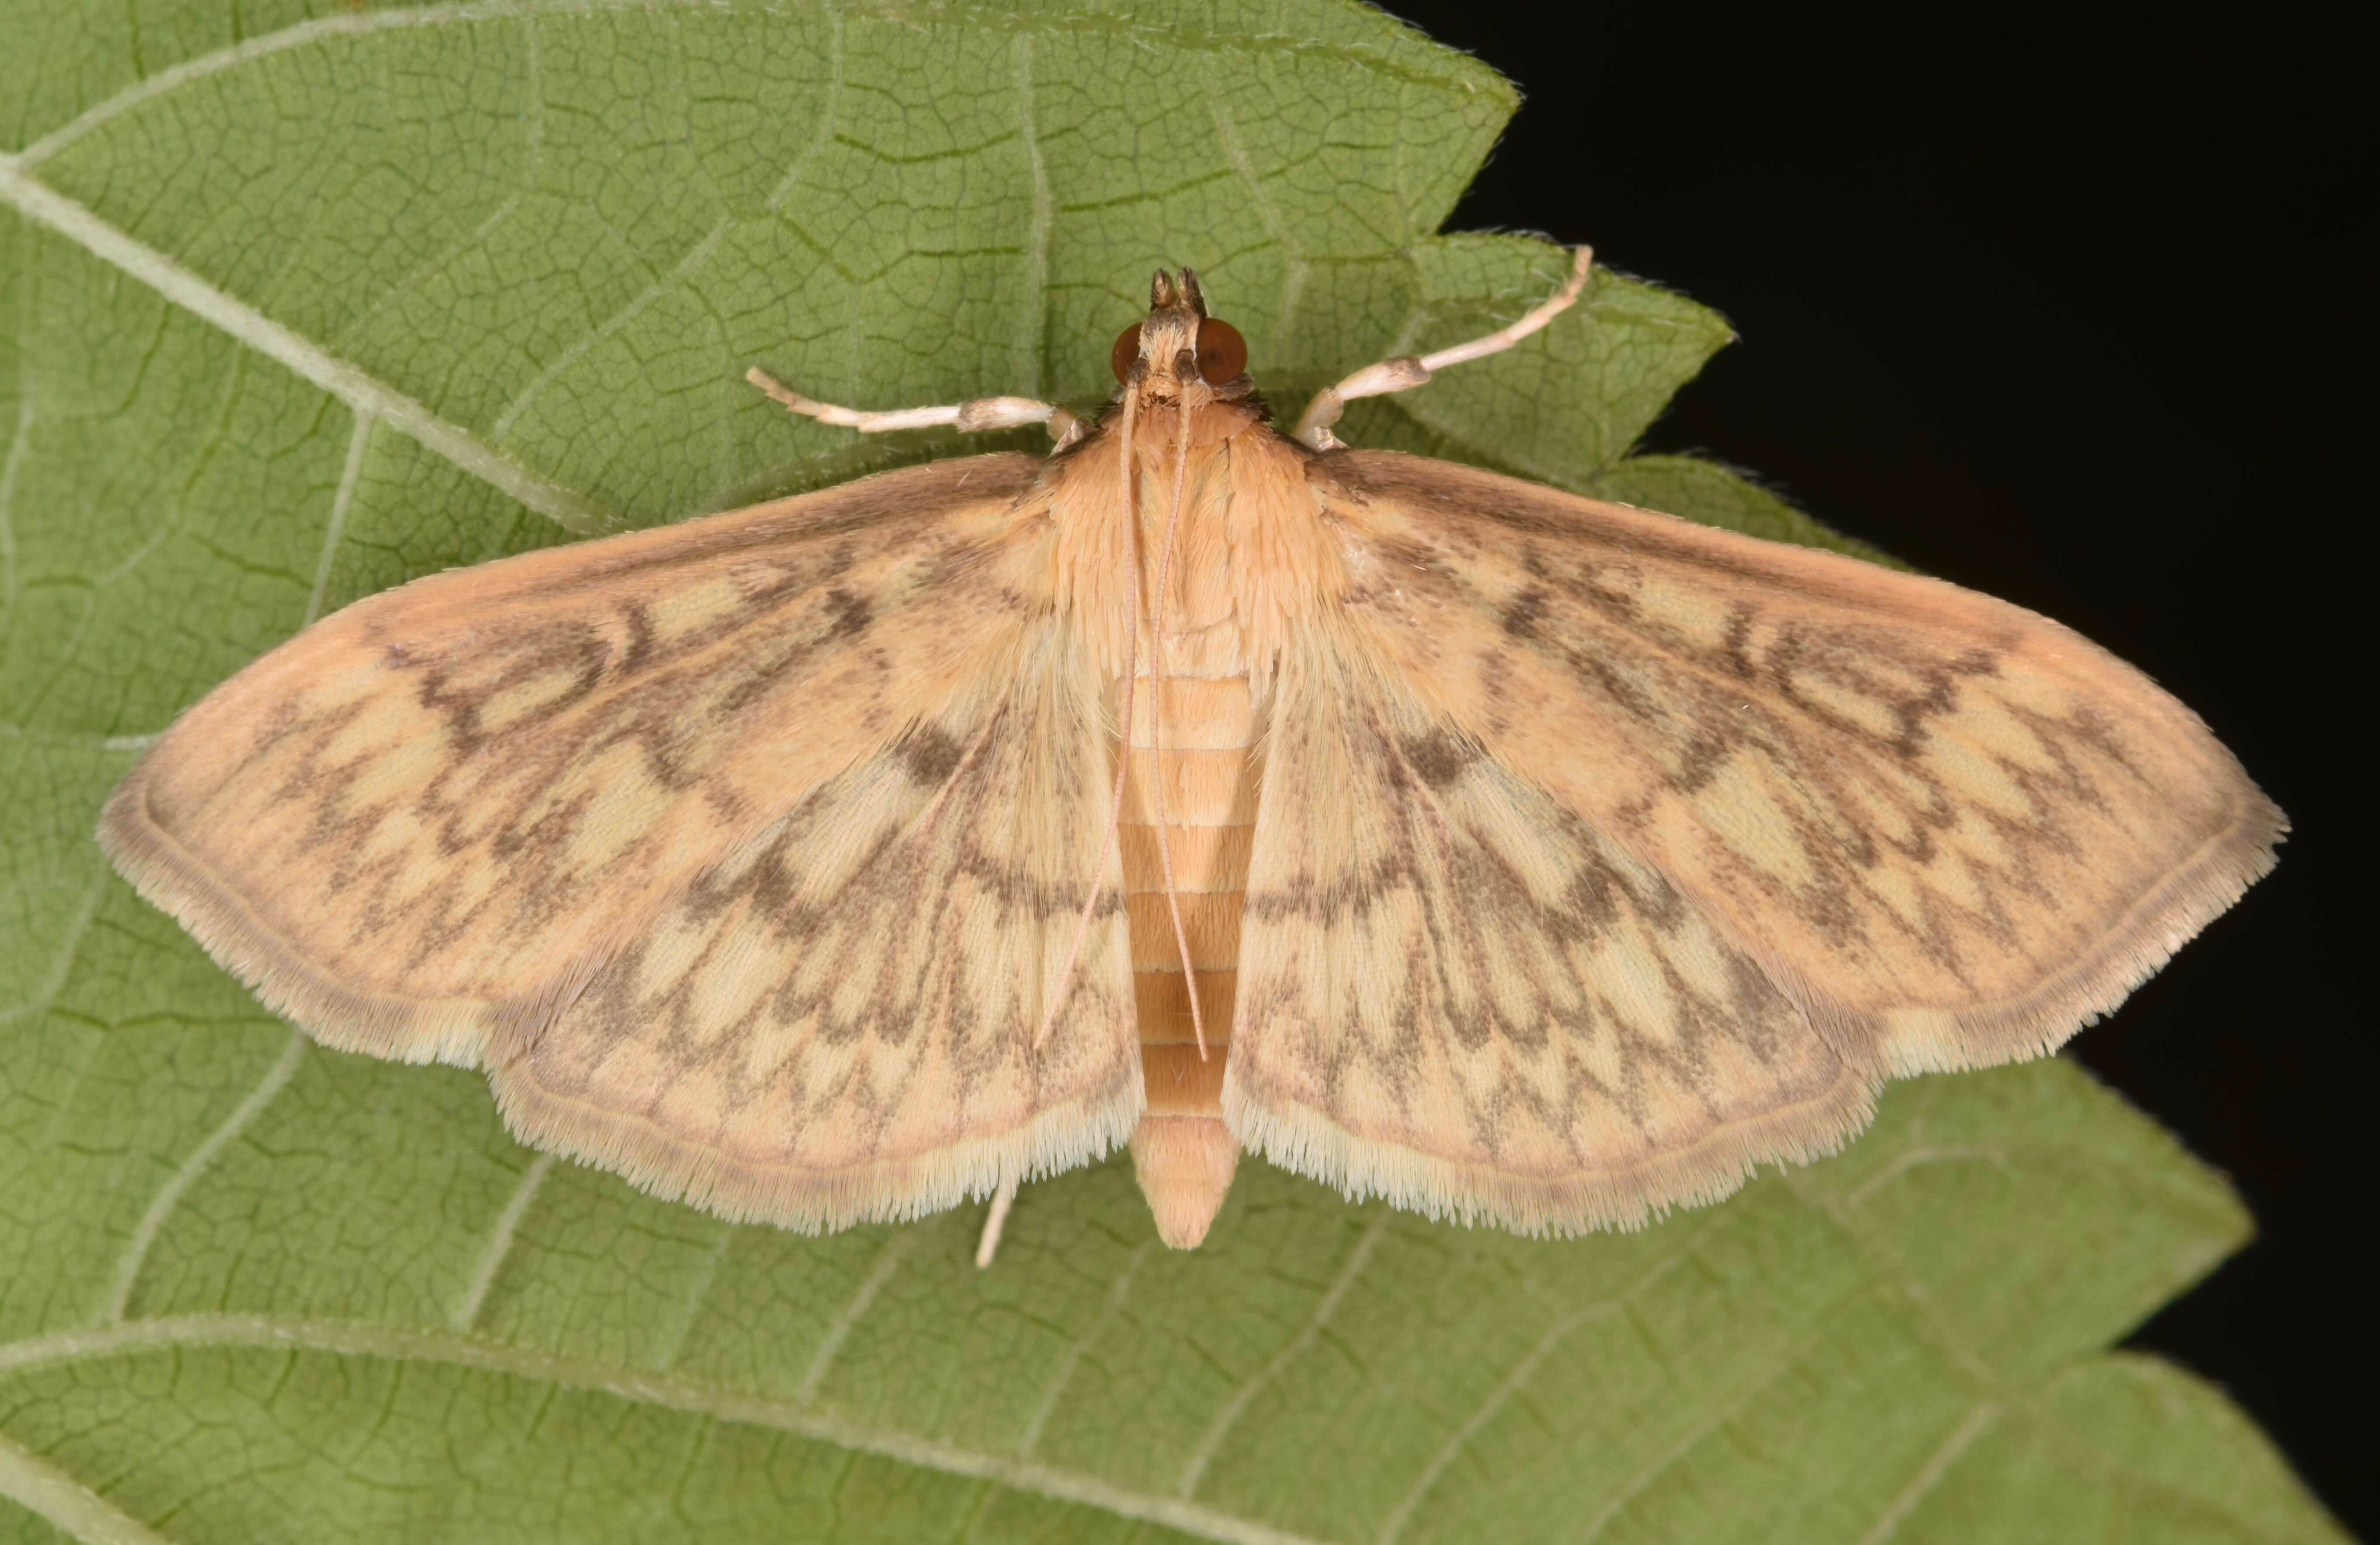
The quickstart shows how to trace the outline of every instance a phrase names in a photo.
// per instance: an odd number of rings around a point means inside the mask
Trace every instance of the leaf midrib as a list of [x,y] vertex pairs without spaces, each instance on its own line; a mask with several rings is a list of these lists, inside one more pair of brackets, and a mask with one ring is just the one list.
[[1099,1508],[1116,1515],[1157,1524],[1225,1545],[1329,1545],[1323,1541],[1181,1498],[1138,1490],[1081,1471],[1000,1455],[848,1420],[808,1405],[740,1395],[695,1381],[543,1354],[449,1333],[396,1330],[358,1321],[255,1314],[170,1315],[0,1344],[0,1377],[146,1352],[226,1348],[269,1349],[445,1365],[528,1380],[725,1421],[763,1427],[952,1476],[985,1480],[1057,1502]]
[[[33,175],[40,166],[110,121],[198,80],[327,38],[412,30],[471,21],[681,8],[691,0],[463,0],[454,4],[316,18],[227,46],[167,67],[100,103],[16,153],[0,153],[0,201],[340,400],[358,417],[359,436],[372,420],[387,422],[451,463],[577,535],[622,529],[627,517],[522,464],[497,447],[531,390],[484,435],[451,420],[205,278]],[[1233,37],[1098,15],[1024,17],[973,9],[935,10],[935,19],[1025,36],[1088,32],[1145,38],[1192,52],[1300,55],[1340,60],[1398,79],[1473,93],[1504,82],[1486,68],[1434,73],[1399,66],[1371,48],[1267,34]],[[1038,278],[1051,206],[1034,138],[1027,85],[1023,127],[1034,169],[1033,267]],[[1218,125],[1234,149],[1232,163],[1293,263],[1289,303],[1293,308],[1306,262],[1277,227],[1250,169],[1238,152],[1218,99]],[[894,0],[865,0],[832,8],[839,22],[854,12],[889,19],[910,19],[911,8]],[[565,359],[598,341],[621,321],[615,316],[595,329]],[[798,177],[804,156],[790,168],[777,193]],[[1037,370],[1049,373],[1035,324]]]
[[455,465],[569,529],[584,533],[614,528],[619,521],[574,493],[527,468],[476,435],[230,294],[25,172],[12,157],[0,159],[0,200],[34,223],[64,237],[341,401],[355,412],[388,422]]

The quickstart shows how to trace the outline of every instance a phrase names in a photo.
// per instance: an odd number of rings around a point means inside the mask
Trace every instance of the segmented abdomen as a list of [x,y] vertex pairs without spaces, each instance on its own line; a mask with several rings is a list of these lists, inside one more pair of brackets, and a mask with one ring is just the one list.
[[[1259,730],[1246,676],[1207,678],[1170,675],[1165,684],[1163,754],[1155,749],[1149,706],[1156,684],[1145,675],[1136,684],[1132,749],[1119,839],[1148,1105],[1131,1144],[1139,1180],[1166,1244],[1186,1249],[1202,1240],[1231,1183],[1238,1148],[1221,1121],[1220,1099],[1231,1036],[1242,910],[1257,806],[1255,743]],[[1174,895],[1195,972],[1208,1052],[1200,1058],[1160,847],[1160,783],[1164,830],[1171,850]]]

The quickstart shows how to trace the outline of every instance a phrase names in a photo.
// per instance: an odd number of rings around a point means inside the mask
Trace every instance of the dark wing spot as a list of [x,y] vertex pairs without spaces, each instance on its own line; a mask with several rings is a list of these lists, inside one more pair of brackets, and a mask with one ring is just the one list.
[[850,638],[865,631],[872,620],[871,609],[864,598],[844,588],[838,587],[827,592],[826,600],[834,615],[827,635],[830,639]]
[[960,742],[936,726],[928,724],[912,732],[901,744],[898,751],[909,777],[919,785],[936,787],[949,779],[965,755]]
[[1516,639],[1527,639],[1536,636],[1537,620],[1545,606],[1547,596],[1542,588],[1533,586],[1520,591],[1504,610],[1500,620],[1504,632]]
[[1442,789],[1454,782],[1477,757],[1475,749],[1441,728],[1434,728],[1423,736],[1405,737],[1401,748],[1406,762],[1429,787]]

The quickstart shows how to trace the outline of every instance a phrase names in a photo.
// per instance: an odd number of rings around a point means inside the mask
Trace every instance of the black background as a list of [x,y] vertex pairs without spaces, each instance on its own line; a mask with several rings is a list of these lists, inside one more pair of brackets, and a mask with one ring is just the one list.
[[2380,608],[2365,537],[2374,500],[2344,465],[2365,400],[2349,337],[2368,282],[2344,231],[2372,193],[2352,65],[2363,44],[2307,21],[2146,8],[2136,20],[1948,9],[1917,25],[1777,6],[1761,14],[1633,3],[1572,6],[1392,0],[1385,7],[1516,80],[1526,103],[1448,227],[1538,229],[1718,308],[1741,334],[1648,435],[1648,449],[1705,450],[1757,473],[1815,516],[1935,573],[2057,616],[2143,667],[2205,717],[2295,822],[2280,868],[2074,1050],[2083,1063],[2232,1177],[2259,1218],[2258,1241],[2131,1338],[2216,1381],[2252,1413],[2349,1527],[2380,1536],[2380,1455],[2370,1154],[2363,1143],[2380,1086],[2373,1004],[2349,984],[2371,921],[2350,875],[2368,870],[2371,613]]

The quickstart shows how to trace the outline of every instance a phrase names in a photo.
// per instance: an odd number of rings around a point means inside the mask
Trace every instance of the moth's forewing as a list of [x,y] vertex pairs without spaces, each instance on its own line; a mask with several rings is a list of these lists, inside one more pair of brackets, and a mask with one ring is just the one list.
[[1865,1125],[1875,1087],[1890,1075],[1993,1064],[2047,1052],[2121,998],[2269,868],[2287,822],[2192,713],[2132,668],[2057,624],[1988,597],[1818,551],[1772,544],[1439,461],[1352,451],[1316,463],[1315,479],[1351,566],[1343,623],[1312,644],[1324,690],[1283,696],[1251,872],[1228,1115],[1243,1141],[1293,1167],[1427,1210],[1555,1232],[1644,1218],[1647,1208],[1724,1194],[1758,1161],[1807,1158]]
[[[1040,1051],[1009,1033],[1018,1016],[1038,1023],[1049,937],[1093,872],[1104,788],[1095,677],[1052,619],[1047,525],[1018,514],[1044,464],[1006,455],[936,463],[741,512],[433,576],[352,605],[261,659],[183,715],[112,796],[99,834],[120,869],[271,1005],[328,1044],[393,1057],[484,1065],[524,1134],[729,1212],[812,1227],[931,1210],[1013,1172],[1074,1161],[1128,1132],[1137,1096],[1120,927],[1099,918],[1074,997]],[[917,929],[941,927],[929,971]],[[1044,819],[1013,821],[1020,798]]]

